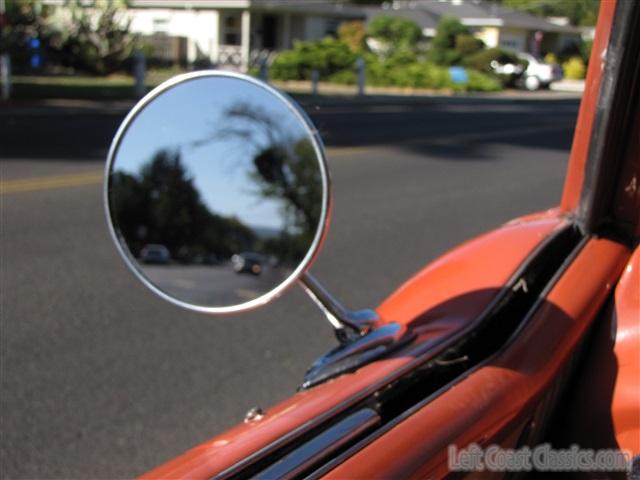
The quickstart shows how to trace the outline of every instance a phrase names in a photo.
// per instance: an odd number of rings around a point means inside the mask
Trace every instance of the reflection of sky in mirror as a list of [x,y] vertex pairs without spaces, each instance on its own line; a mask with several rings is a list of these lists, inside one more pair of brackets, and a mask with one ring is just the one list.
[[295,141],[308,135],[294,113],[281,101],[261,87],[234,79],[215,77],[205,77],[190,80],[162,93],[140,112],[123,137],[119,146],[113,168],[137,176],[141,167],[151,159],[156,152],[163,149],[180,149],[183,163],[187,168],[203,200],[212,212],[225,216],[236,216],[245,224],[272,229],[280,229],[285,225],[279,201],[261,196],[258,192],[258,187],[249,180],[249,173],[254,171],[252,160],[261,148],[268,146],[267,136],[258,128],[250,141],[235,135],[220,135],[225,129],[245,129],[251,124],[246,121],[230,119],[225,112],[239,104],[249,105],[251,109],[268,113],[280,130],[290,139]]

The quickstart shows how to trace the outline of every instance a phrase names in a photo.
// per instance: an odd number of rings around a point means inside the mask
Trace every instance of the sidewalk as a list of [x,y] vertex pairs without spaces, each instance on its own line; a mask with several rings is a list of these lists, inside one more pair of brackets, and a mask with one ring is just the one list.
[[585,84],[585,80],[569,80],[565,79],[560,81],[552,83],[550,86],[550,89],[557,92],[571,92],[580,93],[584,92]]
[[[356,85],[342,85],[320,82],[318,84],[318,94],[315,98],[325,98],[330,97],[364,101],[368,98],[409,98],[413,99],[436,98],[486,98],[495,99],[500,98],[530,100],[564,98],[579,98],[584,88],[584,81],[566,81],[567,86],[561,89],[541,90],[534,92],[516,89],[507,89],[497,92],[455,92],[447,90],[435,90],[418,88],[384,87],[366,86],[364,96],[358,96]],[[313,97],[311,81],[273,81],[271,84],[295,97]]]

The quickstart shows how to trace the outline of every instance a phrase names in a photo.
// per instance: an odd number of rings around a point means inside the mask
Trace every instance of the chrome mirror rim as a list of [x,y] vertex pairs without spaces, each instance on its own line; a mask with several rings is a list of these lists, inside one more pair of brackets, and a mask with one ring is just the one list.
[[[321,249],[327,234],[331,215],[331,182],[323,144],[318,132],[307,115],[296,102],[284,93],[257,79],[240,73],[216,70],[207,70],[178,75],[157,86],[142,98],[129,112],[119,127],[112,141],[108,152],[103,183],[103,200],[109,233],[118,252],[128,267],[141,282],[158,296],[177,306],[193,311],[212,314],[229,314],[251,310],[264,305],[278,297],[293,285],[305,271],[309,269]],[[221,307],[212,307],[197,305],[182,301],[168,294],[149,281],[137,266],[129,251],[123,246],[113,225],[109,199],[110,172],[120,144],[129,126],[142,111],[158,96],[168,90],[189,81],[208,77],[217,77],[241,80],[263,89],[285,104],[289,109],[301,122],[308,134],[318,161],[322,179],[322,206],[317,230],[305,257],[288,277],[275,287],[256,298],[240,304]]]

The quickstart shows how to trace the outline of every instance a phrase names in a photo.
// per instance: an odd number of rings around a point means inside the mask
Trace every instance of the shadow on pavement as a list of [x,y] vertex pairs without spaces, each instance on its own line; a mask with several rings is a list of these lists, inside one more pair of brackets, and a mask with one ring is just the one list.
[[[543,100],[515,100],[507,98],[445,97],[413,99],[409,98],[373,98],[365,101],[354,99],[302,99],[303,105],[320,132],[327,147],[365,147],[388,146],[443,159],[478,160],[490,160],[494,157],[487,149],[487,144],[499,144],[551,150],[569,150],[571,135],[579,107],[579,99]],[[85,111],[76,107],[57,106],[44,109],[14,108],[4,114],[0,112],[0,142],[2,146],[1,159],[56,160],[96,160],[105,158],[111,141],[126,113],[126,109],[89,109]]]

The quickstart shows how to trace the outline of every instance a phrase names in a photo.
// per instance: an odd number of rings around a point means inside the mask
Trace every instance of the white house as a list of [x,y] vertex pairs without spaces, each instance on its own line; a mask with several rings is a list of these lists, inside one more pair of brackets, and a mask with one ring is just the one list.
[[245,70],[257,61],[275,51],[291,48],[293,40],[318,39],[335,33],[340,22],[351,20],[365,20],[364,10],[353,6],[314,0],[298,1],[288,0],[131,0],[127,12],[131,20],[131,27],[133,31],[152,38],[165,36],[169,38],[176,37],[186,39],[186,61],[190,63],[200,60],[208,61],[214,64],[239,68]]
[[[565,44],[578,42],[581,32],[574,27],[559,24],[499,6],[495,2],[484,0],[395,0],[384,3],[382,7],[364,7],[346,4],[333,0],[129,0],[125,14],[131,21],[131,30],[144,36],[153,44],[156,55],[171,61],[193,64],[200,61],[228,68],[246,70],[277,51],[291,48],[294,40],[312,40],[335,34],[340,23],[352,20],[370,21],[380,15],[405,17],[417,22],[426,38],[433,37],[440,19],[447,16],[456,17],[489,47],[497,46],[517,51],[529,51],[537,38],[537,47],[547,51],[557,51]],[[98,7],[103,0],[81,0],[81,4],[90,9]],[[43,0],[45,4],[63,6],[65,0]]]

